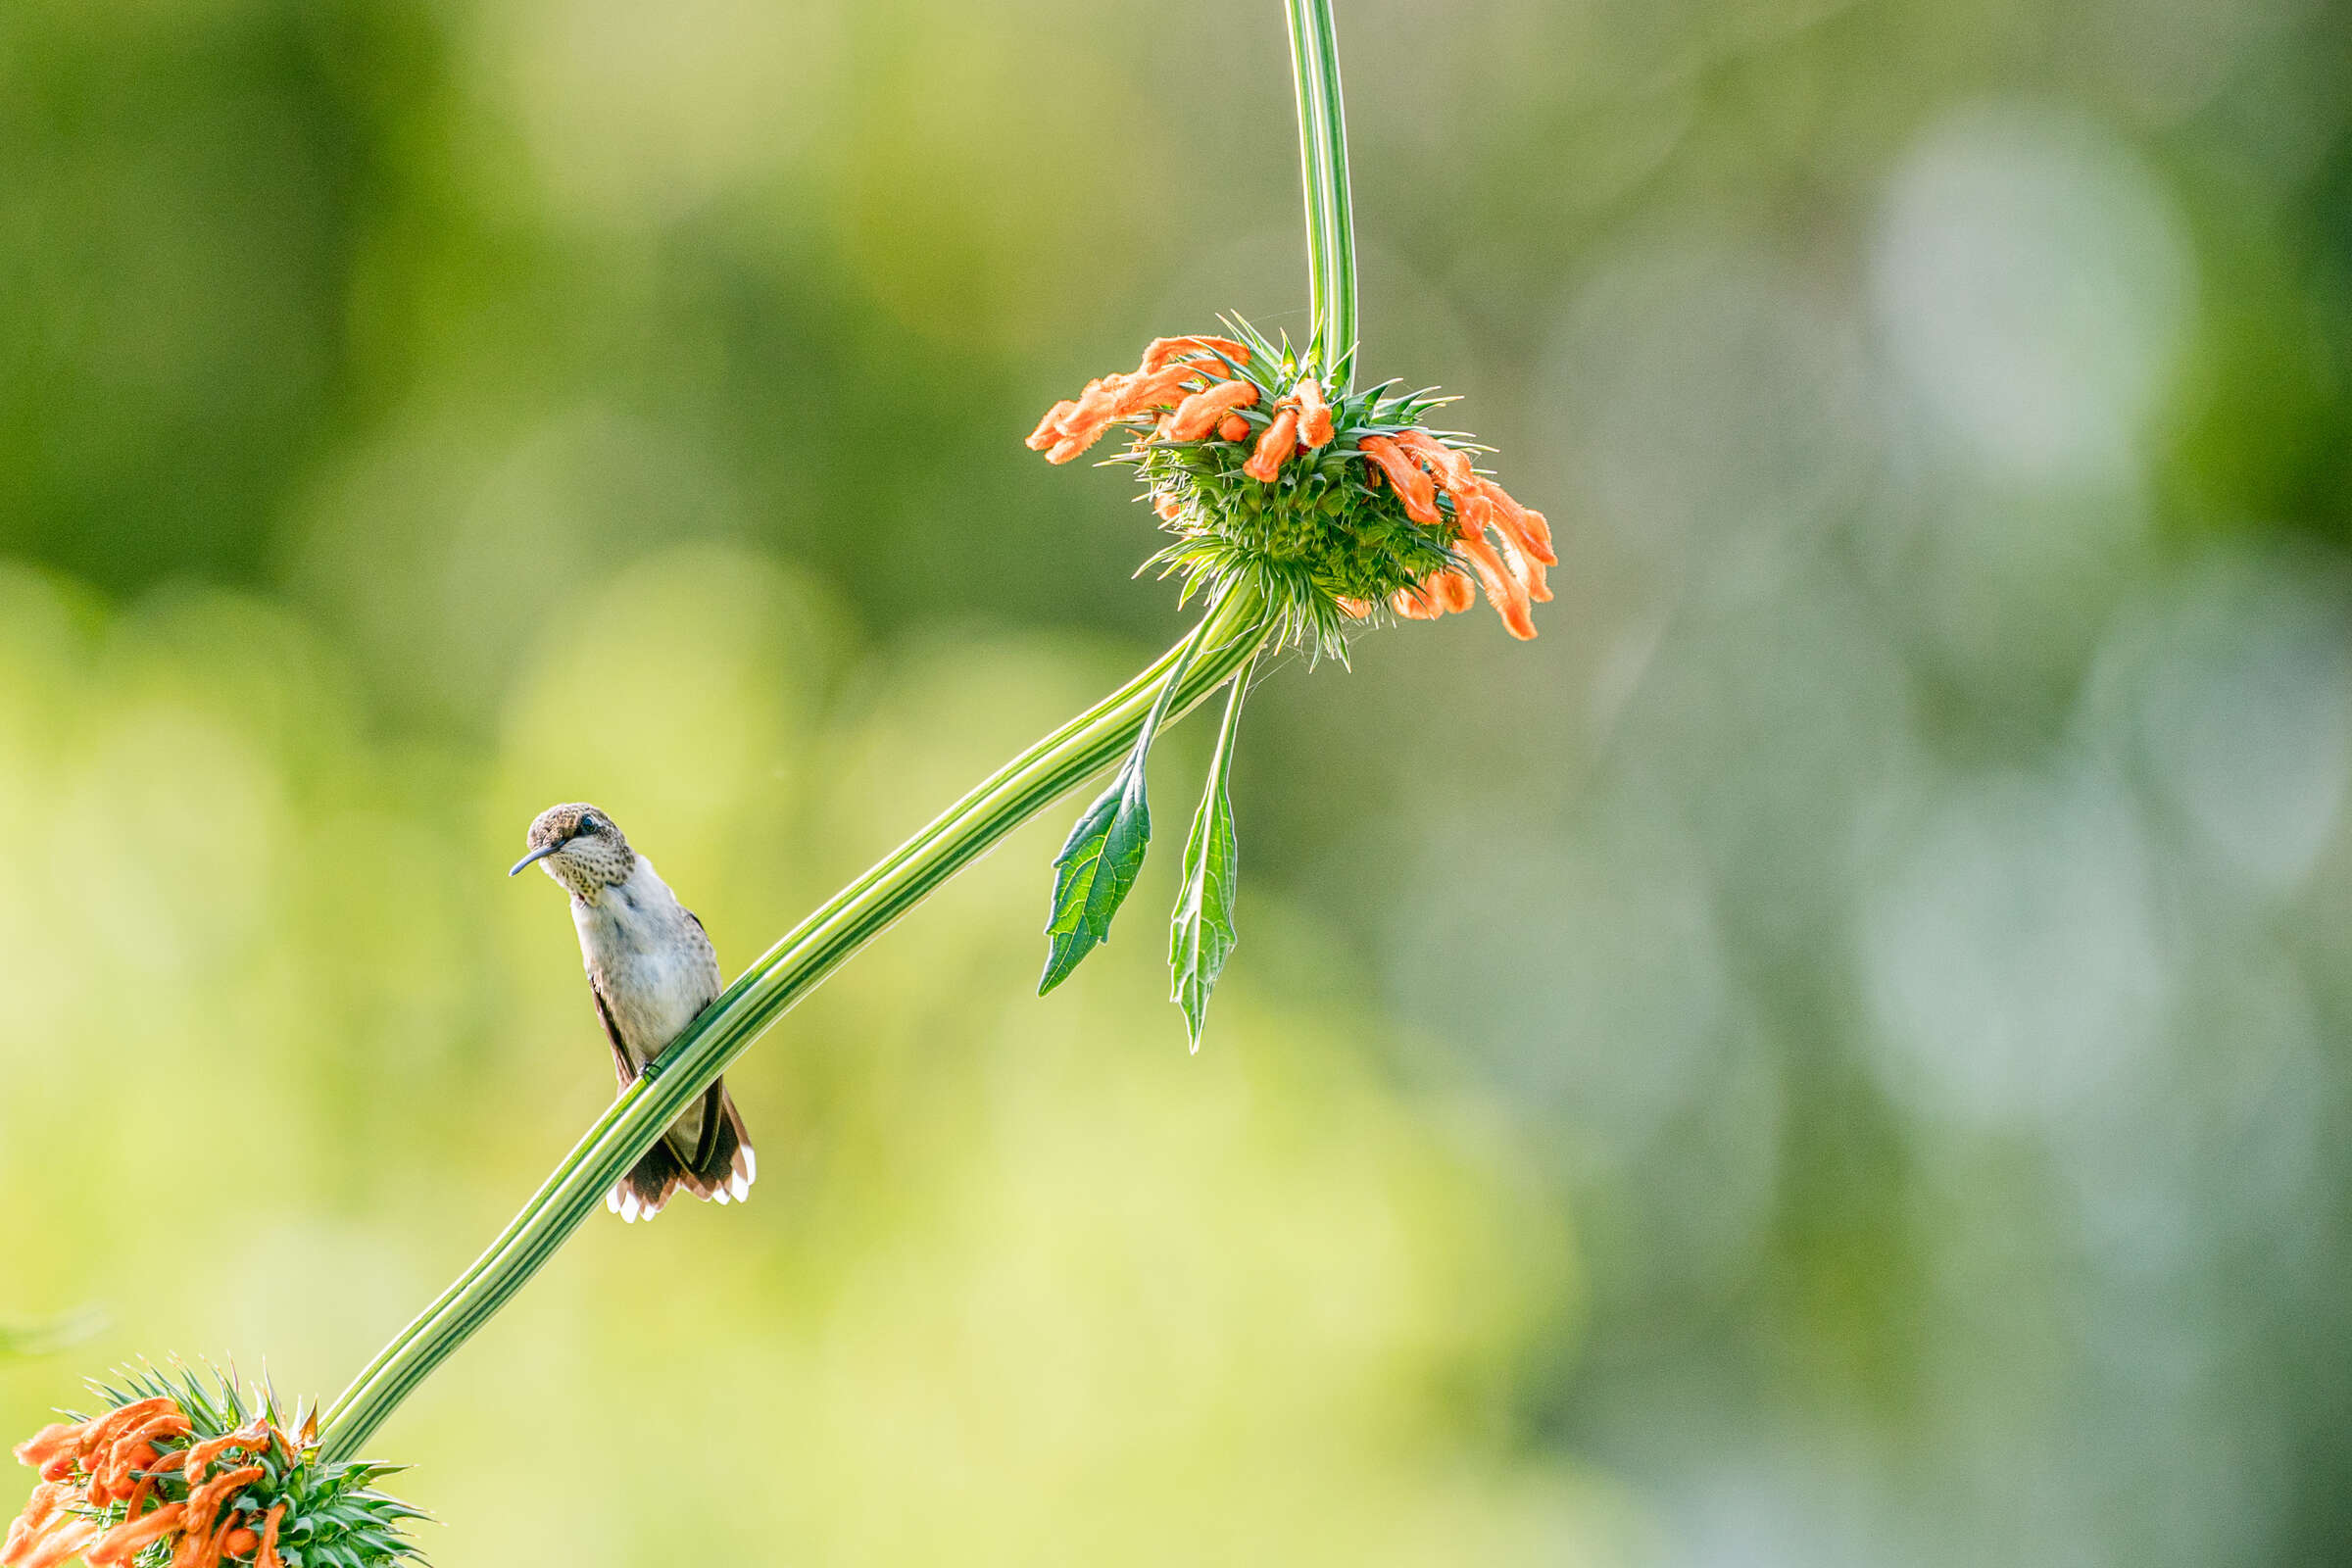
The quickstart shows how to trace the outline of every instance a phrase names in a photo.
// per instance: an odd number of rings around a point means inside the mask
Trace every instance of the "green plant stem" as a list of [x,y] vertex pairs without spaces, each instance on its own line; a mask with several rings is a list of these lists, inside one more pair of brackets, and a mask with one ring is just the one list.
[[1338,389],[1348,386],[1358,336],[1355,263],[1344,107],[1332,0],[1286,0],[1298,112],[1315,356]]
[[320,1441],[327,1460],[350,1460],[399,1403],[527,1283],[653,1143],[755,1040],[851,956],[1017,826],[1128,752],[1171,672],[1177,677],[1166,710],[1172,720],[1215,691],[1253,656],[1267,635],[1262,600],[1252,588],[1240,584],[1207,613],[1206,623],[1103,701],[1034,745],[808,916],[747,969],[600,1118],[500,1236],[446,1293],[385,1347],[329,1409]]

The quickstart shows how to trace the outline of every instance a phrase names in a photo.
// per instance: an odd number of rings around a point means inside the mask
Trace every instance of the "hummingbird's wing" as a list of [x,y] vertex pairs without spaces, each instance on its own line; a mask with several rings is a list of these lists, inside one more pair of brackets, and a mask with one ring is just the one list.
[[592,969],[589,974],[590,988],[599,1017],[613,1054],[619,1086],[623,1090],[627,1089],[638,1077],[638,1067],[615,1022],[604,993],[601,977]]
[[[711,1131],[710,1123],[717,1107],[715,1095],[691,1104],[665,1134],[686,1169],[698,1168],[701,1161],[708,1158]],[[602,971],[592,968],[588,975],[599,1017],[612,1051],[619,1088],[624,1091],[633,1084],[643,1069],[615,1016],[615,1010],[607,996]],[[707,1008],[710,998],[701,1003]]]
[[[704,1200],[743,1201],[756,1176],[756,1159],[740,1116],[721,1078],[641,1158],[608,1198],[608,1207],[629,1221],[659,1213],[681,1184]],[[605,995],[601,975],[592,969],[589,974],[592,996],[612,1052],[620,1089],[625,1090],[639,1077],[639,1068]],[[712,999],[717,995],[715,958],[705,937],[704,951],[711,956]]]
[[[687,1173],[666,1137],[657,1141],[608,1196],[607,1207],[629,1222],[660,1212]],[[620,1088],[625,1091],[639,1076],[639,1068],[617,1025],[604,992],[601,976],[593,968],[589,975],[592,997],[612,1052]]]

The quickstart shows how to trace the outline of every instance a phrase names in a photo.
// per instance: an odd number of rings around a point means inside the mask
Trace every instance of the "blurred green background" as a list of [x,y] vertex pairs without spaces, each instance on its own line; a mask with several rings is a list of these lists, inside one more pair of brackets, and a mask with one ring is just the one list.
[[[2352,870],[2346,544],[2352,528],[2352,13],[2320,0],[1345,0],[1369,369],[1449,387],[1564,556],[1541,642],[1514,646],[1485,612],[1363,639],[1350,671],[1287,664],[1253,698],[1238,769],[1245,937],[1195,1059],[1159,965],[1174,846],[1207,737],[1191,725],[1160,756],[1162,844],[1112,947],[1047,1002],[1032,997],[1058,808],[859,958],[733,1075],[764,1160],[753,1204],[595,1225],[381,1435],[440,1563],[2161,1565],[2352,1562]],[[1126,674],[1181,626],[1165,585],[1128,580],[1154,535],[1116,471],[1048,469],[1018,440],[1052,400],[1223,308],[1298,331],[1305,298],[1284,27],[1276,5],[731,0],[15,0],[0,9],[0,1321],[103,1308],[95,1340],[0,1367],[0,1427],[26,1433],[89,1372],[132,1354],[214,1356],[327,1396],[491,1236],[612,1092],[560,896],[502,874],[537,808],[578,797],[609,807],[708,923],[730,970],[1009,753]]]

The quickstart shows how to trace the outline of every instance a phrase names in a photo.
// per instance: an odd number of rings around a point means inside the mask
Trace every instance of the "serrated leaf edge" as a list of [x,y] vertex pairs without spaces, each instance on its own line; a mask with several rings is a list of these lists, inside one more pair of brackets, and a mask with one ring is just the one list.
[[1228,784],[1240,714],[1255,659],[1239,670],[1232,685],[1200,804],[1195,816],[1184,857],[1184,879],[1172,919],[1170,935],[1171,999],[1185,1014],[1191,1051],[1197,1054],[1203,1033],[1207,1002],[1239,938],[1232,914],[1238,887],[1238,844],[1233,825]]

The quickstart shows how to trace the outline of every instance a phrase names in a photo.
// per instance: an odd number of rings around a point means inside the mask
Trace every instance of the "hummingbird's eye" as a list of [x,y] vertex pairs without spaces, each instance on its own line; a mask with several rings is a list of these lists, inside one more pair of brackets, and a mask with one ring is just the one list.
[[579,820],[576,830],[578,833],[591,834],[601,831],[602,823],[594,813],[585,813]]

